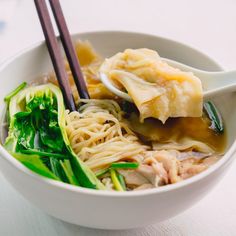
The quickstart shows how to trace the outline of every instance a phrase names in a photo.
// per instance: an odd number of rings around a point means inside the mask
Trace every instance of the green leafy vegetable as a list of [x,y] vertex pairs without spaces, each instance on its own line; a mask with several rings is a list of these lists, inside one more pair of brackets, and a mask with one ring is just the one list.
[[62,181],[67,183],[69,182],[62,166],[61,165],[61,164],[58,159],[54,158],[50,158],[51,169],[54,174]]
[[[9,152],[17,154],[21,152],[25,159],[19,159],[24,164],[36,172],[40,174],[48,177],[48,172],[63,182],[74,184],[89,188],[100,189],[104,189],[105,188],[95,175],[76,155],[73,151],[70,146],[65,127],[65,111],[63,99],[60,89],[52,84],[47,84],[38,86],[26,88],[20,91],[12,93],[8,98],[9,124],[9,133],[5,143],[5,147]],[[32,162],[32,157],[36,156],[40,161],[30,163]],[[49,172],[41,171],[43,164],[48,171]],[[30,161],[26,161],[28,156]]]
[[211,128],[215,130],[216,132],[221,133],[224,131],[224,127],[222,118],[219,112],[215,106],[212,102],[209,101],[204,103],[204,109],[206,112],[208,116],[212,123],[211,124]]
[[9,153],[13,156],[23,164],[30,169],[35,172],[41,175],[52,179],[59,180],[57,176],[52,173],[45,165],[40,157],[36,155],[28,155],[20,153],[11,152]]
[[134,162],[116,162],[118,163],[113,163],[111,164],[111,168],[116,169],[134,169],[138,168],[139,164],[140,163]]

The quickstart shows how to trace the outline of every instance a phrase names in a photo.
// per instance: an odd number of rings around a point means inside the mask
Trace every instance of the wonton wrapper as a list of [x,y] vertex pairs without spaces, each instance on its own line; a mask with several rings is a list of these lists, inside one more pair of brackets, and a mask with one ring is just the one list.
[[153,142],[153,149],[156,150],[176,150],[180,151],[191,150],[195,150],[204,153],[208,153],[210,154],[216,152],[211,147],[203,142],[194,140],[188,137],[187,138],[183,138],[183,139],[176,142],[163,143]]
[[184,72],[170,66],[165,62],[162,61],[157,52],[152,50],[143,48],[144,49],[127,49],[122,53],[118,53],[110,58],[105,60],[100,69],[101,72],[106,74],[108,77],[119,89],[126,90],[133,100],[140,112],[140,120],[142,121],[148,117],[153,117],[159,119],[164,123],[170,117],[200,117],[202,113],[203,95],[201,81],[190,72]]

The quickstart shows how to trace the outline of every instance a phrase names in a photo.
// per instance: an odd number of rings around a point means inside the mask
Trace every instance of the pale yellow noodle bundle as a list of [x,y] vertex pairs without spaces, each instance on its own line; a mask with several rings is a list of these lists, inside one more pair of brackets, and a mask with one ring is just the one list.
[[91,100],[79,100],[85,104],[81,106],[78,112],[77,111],[69,113],[68,111],[66,114],[66,125],[68,137],[73,150],[91,169],[96,170],[102,169],[110,165],[111,163],[122,160],[141,161],[143,152],[147,149],[147,147],[139,143],[138,139],[135,135],[122,120],[122,112],[119,106],[115,101],[90,99]]

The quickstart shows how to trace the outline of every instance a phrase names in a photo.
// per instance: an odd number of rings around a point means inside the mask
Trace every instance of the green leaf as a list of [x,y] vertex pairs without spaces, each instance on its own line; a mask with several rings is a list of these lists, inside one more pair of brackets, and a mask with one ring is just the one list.
[[69,182],[65,173],[61,165],[59,160],[55,158],[51,157],[50,160],[51,168],[53,173],[63,182],[69,183]]
[[28,168],[33,171],[45,177],[47,177],[53,179],[58,180],[57,176],[52,173],[43,163],[39,156],[35,155],[30,155],[19,153],[15,153],[10,152],[10,154],[23,164]]
[[105,189],[105,187],[97,178],[94,173],[90,170],[88,166],[87,167],[85,163],[83,163],[72,151],[71,162],[72,169],[80,185],[87,188],[98,189]]
[[64,142],[59,128],[54,131],[48,127],[44,126],[40,126],[42,127],[39,129],[40,138],[43,144],[49,148],[56,151],[57,152],[62,152],[64,147]]
[[211,102],[209,101],[204,103],[204,108],[208,116],[212,123],[211,124],[211,128],[215,130],[215,131],[219,133],[223,133],[224,129],[223,121],[221,116],[215,105]]
[[[30,115],[25,115],[23,116],[15,117],[14,129],[16,138],[17,138],[17,142],[18,144],[16,150],[17,151],[23,148],[27,148],[26,149],[30,148],[30,149],[34,148],[34,145],[35,129],[32,123],[32,120]],[[21,111],[20,113],[22,113]]]

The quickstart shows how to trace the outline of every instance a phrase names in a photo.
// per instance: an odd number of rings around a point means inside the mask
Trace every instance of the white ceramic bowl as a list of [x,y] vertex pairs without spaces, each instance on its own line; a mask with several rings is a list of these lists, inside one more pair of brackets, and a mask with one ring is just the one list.
[[[232,161],[236,146],[234,142],[236,131],[236,95],[232,93],[226,96],[215,99],[215,103],[223,115],[225,123],[227,127],[228,145],[227,152],[221,160],[209,169],[198,175],[179,183],[162,187],[156,189],[131,192],[112,192],[92,190],[73,186],[44,178],[30,171],[6,152],[4,148],[0,145],[0,167],[7,180],[28,200],[49,214],[65,221],[76,224],[94,228],[109,229],[124,229],[140,227],[156,222],[165,220],[178,214],[192,206],[209,192],[222,177]],[[217,70],[221,69],[213,60],[196,50],[174,41],[154,36],[136,33],[120,32],[93,32],[74,35],[72,39],[88,39],[103,56],[109,56],[127,48],[134,48],[147,47],[157,50],[161,56],[176,60],[190,65],[196,67],[208,70]],[[0,66],[0,109],[2,115],[5,105],[3,101],[4,96],[23,81],[29,81],[38,76],[46,73],[52,70],[50,59],[44,42],[36,45],[20,53]]]

